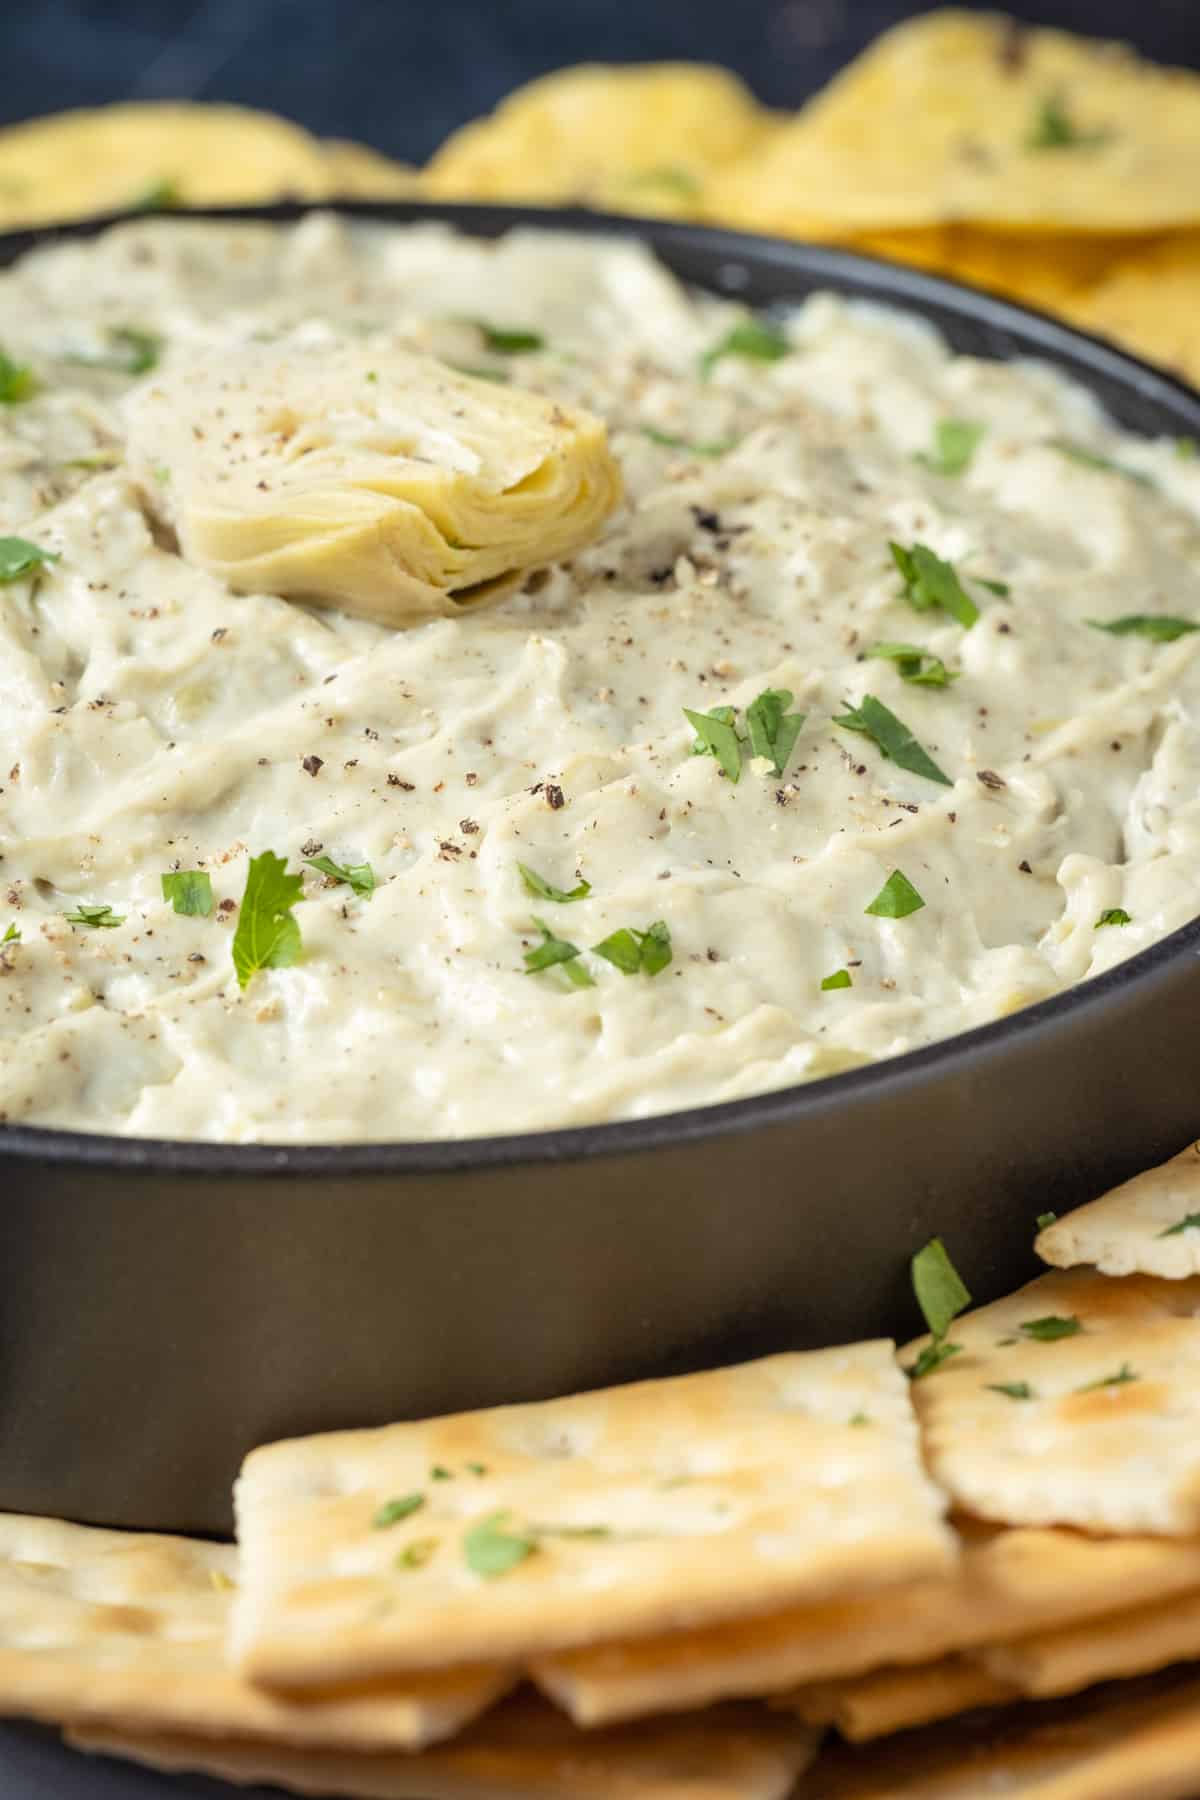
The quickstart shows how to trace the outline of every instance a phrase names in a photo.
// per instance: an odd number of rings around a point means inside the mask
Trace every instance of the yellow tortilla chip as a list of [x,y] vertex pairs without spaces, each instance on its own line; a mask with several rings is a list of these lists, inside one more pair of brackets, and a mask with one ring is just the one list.
[[0,132],[0,227],[8,229],[153,204],[186,205],[248,203],[286,197],[322,197],[330,191],[330,178],[320,145],[301,128],[271,114],[227,105],[197,105],[155,102],[73,111],[22,123]]
[[321,145],[329,175],[330,193],[340,198],[380,199],[418,197],[422,190],[422,173],[412,166],[395,161],[372,147],[349,140],[327,139]]
[[1196,384],[1200,384],[1200,232],[1183,233],[1136,254],[1118,260],[1106,279],[1064,308],[1071,321],[1109,338]]
[[996,231],[966,226],[943,226],[917,230],[871,233],[848,241],[850,247],[1008,296],[1024,303],[1053,310],[1101,279],[1125,250],[1144,250],[1147,244],[1162,242],[1161,237],[1131,238],[1077,234],[1067,237]]
[[818,234],[971,222],[1035,230],[1147,231],[1200,222],[1200,74],[1151,66],[1121,46],[1042,29],[1023,29],[1004,17],[946,9],[910,21],[885,34],[758,152],[752,152],[713,185],[710,215],[756,228]]
[[560,71],[518,89],[490,116],[464,126],[443,145],[427,169],[430,192],[437,198],[580,202],[623,211],[689,215],[698,211],[704,187],[713,171],[748,153],[774,129],[774,121],[733,74],[704,64],[663,63],[624,67],[585,65]]

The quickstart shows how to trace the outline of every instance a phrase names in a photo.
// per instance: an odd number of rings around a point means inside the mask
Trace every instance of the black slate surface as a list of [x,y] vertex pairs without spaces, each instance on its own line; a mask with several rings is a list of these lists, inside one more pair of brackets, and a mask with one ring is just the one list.
[[[735,68],[773,106],[797,104],[886,26],[925,7],[892,0],[584,0],[280,0],[38,0],[35,6],[7,0],[0,8],[0,122],[70,106],[95,104],[124,97],[221,99],[278,109],[325,134],[356,135],[406,160],[423,160],[454,125],[489,108],[516,84],[548,69],[583,59],[711,58]],[[1008,9],[1026,19],[1130,39],[1151,56],[1200,66],[1200,4],[1188,0],[1008,0]]]

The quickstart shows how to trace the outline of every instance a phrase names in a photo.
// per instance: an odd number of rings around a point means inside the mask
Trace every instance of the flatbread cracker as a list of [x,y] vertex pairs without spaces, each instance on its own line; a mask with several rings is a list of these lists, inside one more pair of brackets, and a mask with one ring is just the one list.
[[854,1677],[886,1665],[926,1663],[956,1651],[1110,1613],[1115,1595],[1129,1606],[1164,1600],[1200,1585],[1200,1541],[1147,1538],[1093,1538],[1067,1530],[1026,1528],[1006,1529],[961,1519],[962,1559],[953,1573],[867,1595],[700,1630],[569,1652],[534,1660],[532,1671],[539,1685],[582,1726],[699,1706],[730,1696],[781,1694],[802,1684]]
[[[1200,1531],[1200,1278],[1173,1282],[1140,1275],[1117,1281],[1083,1268],[1045,1275],[1013,1295],[955,1320],[948,1336],[959,1351],[912,1385],[928,1466],[959,1508],[1008,1524],[1070,1524],[1084,1530],[1192,1535]],[[901,1357],[907,1367],[928,1340],[921,1340]]]
[[1200,1143],[1192,1143],[1176,1157],[1138,1176],[1048,1226],[1038,1236],[1034,1247],[1043,1261],[1060,1268],[1092,1264],[1105,1275],[1118,1277],[1138,1273],[1176,1280],[1200,1275]]
[[847,1741],[859,1743],[951,1718],[979,1708],[1009,1704],[1023,1698],[1021,1690],[965,1656],[954,1656],[911,1668],[886,1668],[850,1681],[819,1683],[798,1691],[783,1704],[812,1726],[833,1726]]
[[234,1547],[181,1538],[101,1530],[21,1515],[0,1515],[0,1716],[20,1715],[58,1724],[116,1725],[128,1730],[269,1739],[278,1743],[331,1745],[351,1749],[416,1749],[453,1734],[514,1684],[515,1677],[497,1668],[462,1669],[399,1684],[315,1694],[295,1704],[252,1688],[226,1669],[223,1648],[238,1566]]
[[329,177],[319,143],[299,126],[272,114],[230,105],[159,102],[135,102],[40,117],[0,131],[0,227],[7,229],[138,207],[145,204],[222,205],[295,197],[320,199],[330,192]]
[[1101,1682],[1151,1673],[1176,1663],[1200,1660],[1200,1592],[1175,1597],[1169,1605],[1155,1603],[1008,1644],[984,1648],[976,1653],[982,1665],[998,1679],[1010,1682],[1030,1697],[1041,1698],[1074,1693]]
[[624,211],[689,215],[697,212],[708,176],[763,141],[774,127],[773,116],[760,107],[737,77],[725,69],[698,63],[655,63],[629,66],[585,64],[555,72],[516,90],[491,116],[467,124],[444,143],[426,169],[430,192],[435,198],[589,203]]
[[1124,1689],[1105,1689],[1061,1705],[1004,1709],[987,1722],[976,1719],[882,1742],[866,1750],[838,1749],[823,1756],[798,1791],[798,1800],[1130,1800],[1194,1800],[1200,1756],[1200,1682],[1194,1676]]
[[76,1748],[131,1758],[165,1771],[201,1771],[240,1784],[267,1782],[307,1795],[361,1796],[363,1800],[785,1800],[814,1754],[818,1734],[792,1720],[785,1724],[762,1708],[736,1707],[602,1733],[583,1734],[545,1704],[521,1695],[447,1745],[414,1757],[359,1756],[265,1745],[215,1745],[200,1738],[154,1738],[119,1729],[72,1731],[68,1739]]
[[[241,1673],[268,1684],[302,1687],[481,1659],[515,1659],[572,1646],[695,1626],[946,1570],[958,1554],[940,1495],[921,1467],[906,1383],[883,1340],[831,1350],[777,1356],[739,1367],[550,1401],[278,1444],[252,1453],[235,1490],[244,1579],[234,1610],[232,1651]],[[417,1540],[432,1546],[418,1566],[396,1567]],[[393,1500],[410,1515],[378,1528]]]
[[717,179],[707,197],[710,214],[760,228],[817,232],[917,228],[944,223],[982,223],[1016,230],[1142,232],[1200,223],[1200,75],[1144,62],[1124,47],[1047,29],[1020,30],[1003,17],[946,8],[900,24],[879,38],[791,121]]

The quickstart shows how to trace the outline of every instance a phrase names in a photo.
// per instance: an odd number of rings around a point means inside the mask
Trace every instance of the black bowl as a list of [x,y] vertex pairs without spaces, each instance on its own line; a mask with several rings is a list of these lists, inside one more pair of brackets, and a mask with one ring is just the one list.
[[[1071,1206],[1182,1146],[1200,1121],[1200,920],[1104,975],[1009,1018],[879,1065],[756,1098],[633,1122],[466,1141],[281,1148],[141,1141],[18,1126],[0,1133],[0,1506],[132,1526],[222,1531],[230,1525],[229,1484],[247,1448],[276,1436],[527,1398],[764,1351],[916,1329],[906,1272],[911,1251],[941,1232],[973,1288],[988,1297],[1029,1272],[1035,1215]],[[989,295],[846,253],[693,226],[507,208],[358,204],[344,211],[384,222],[444,217],[489,237],[515,224],[625,233],[645,240],[682,279],[765,306],[825,288],[912,308],[971,355],[1045,358],[1086,386],[1131,431],[1200,437],[1200,396],[1109,346]],[[0,262],[63,233],[22,233],[0,241]],[[286,220],[304,209],[275,206],[216,215]]]

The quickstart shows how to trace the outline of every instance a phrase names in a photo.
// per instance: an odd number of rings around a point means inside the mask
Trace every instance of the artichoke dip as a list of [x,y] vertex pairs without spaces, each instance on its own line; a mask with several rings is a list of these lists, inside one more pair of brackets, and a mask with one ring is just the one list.
[[[1189,444],[1127,437],[1049,369],[955,357],[919,322],[822,295],[778,318],[686,292],[636,244],[530,233],[483,246],[438,227],[361,228],[318,215],[290,228],[157,220],[38,250],[0,279],[1,1116],[91,1130],[236,1142],[452,1137],[619,1119],[744,1096],[887,1057],[1012,1012],[1129,957],[1200,911],[1200,463]],[[339,421],[403,404],[407,365],[445,366],[477,409],[488,387],[545,427],[563,416],[589,436],[588,469],[555,488],[553,529],[527,531],[515,591],[485,508],[429,538],[433,501],[405,488],[432,551],[421,581],[438,603],[396,625],[343,609],[381,590],[322,536],[320,606],[277,548],[308,528],[302,489],[231,478],[247,508],[236,531],[208,531],[223,481],[209,444],[200,492],[192,405],[214,407],[211,372],[267,359],[280,379],[319,369],[286,423],[302,445],[346,436]],[[456,492],[480,467],[452,428],[428,452]],[[456,605],[451,588],[476,566],[487,604]],[[597,510],[585,533],[571,524],[586,492]]]

